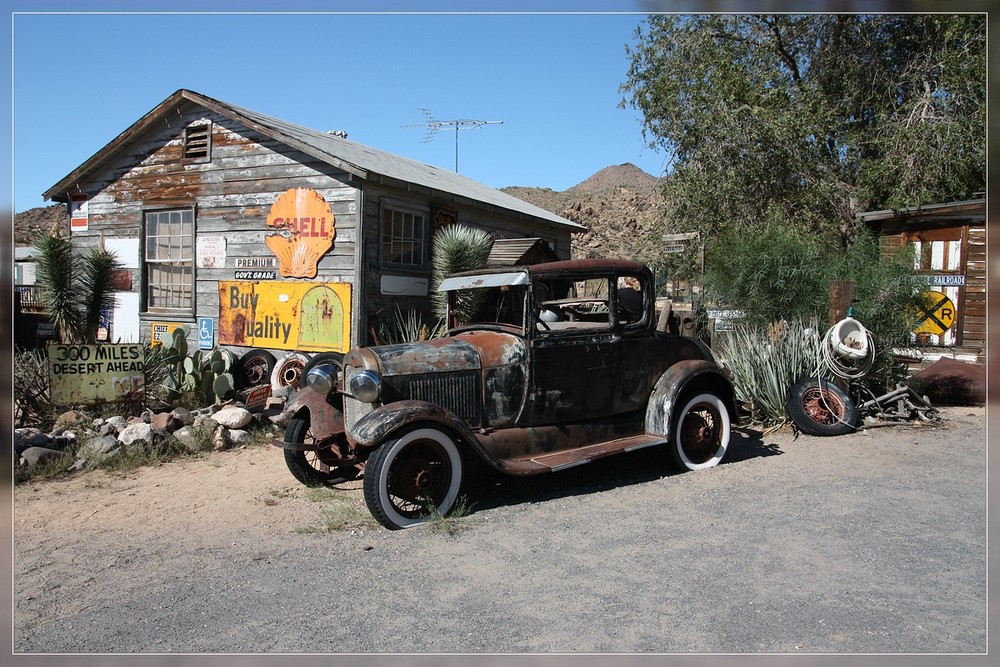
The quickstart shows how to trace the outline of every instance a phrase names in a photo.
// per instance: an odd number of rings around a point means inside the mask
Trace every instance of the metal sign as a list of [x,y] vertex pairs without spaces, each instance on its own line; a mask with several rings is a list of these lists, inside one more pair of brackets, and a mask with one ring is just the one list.
[[942,335],[951,328],[956,316],[956,309],[950,298],[941,292],[933,291],[926,291],[921,294],[923,304],[918,311],[919,325],[914,329],[914,333],[925,333],[935,335]]
[[220,307],[219,344],[312,352],[326,351],[347,352],[350,346],[351,288],[350,283],[218,281]]
[[175,322],[150,322],[150,345],[159,345],[165,336],[171,335],[174,330],[185,325]]
[[965,275],[929,275],[925,277],[928,285],[935,286],[965,286]]
[[56,405],[91,404],[142,399],[144,386],[143,369],[144,365],[143,344],[131,344],[69,345],[50,343],[47,349],[48,353],[51,400]]
[[318,260],[333,246],[335,235],[335,218],[329,205],[317,191],[305,188],[293,188],[280,195],[272,206],[267,217],[267,226],[278,231],[265,236],[265,243],[278,259],[281,275],[285,277],[312,278],[316,276]]
[[211,350],[214,346],[214,319],[210,317],[198,317],[197,321],[198,341],[198,347],[202,350]]

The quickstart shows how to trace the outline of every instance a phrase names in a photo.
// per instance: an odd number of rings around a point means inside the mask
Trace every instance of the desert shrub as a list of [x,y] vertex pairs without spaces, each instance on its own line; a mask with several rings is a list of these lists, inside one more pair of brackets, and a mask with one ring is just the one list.
[[13,364],[14,421],[16,426],[45,426],[50,423],[54,417],[54,407],[51,403],[49,389],[49,378],[47,358],[43,350],[17,350],[14,355]]
[[706,265],[705,288],[709,302],[739,309],[745,313],[743,322],[764,332],[770,323],[796,320],[826,322],[829,302],[829,286],[833,281],[848,280],[855,284],[855,317],[871,331],[875,344],[876,358],[870,377],[877,383],[889,385],[900,377],[904,369],[893,361],[892,349],[909,343],[920,282],[914,272],[911,251],[904,248],[890,252],[883,249],[874,233],[865,233],[849,248],[838,250],[823,242],[819,237],[802,234],[792,225],[776,219],[761,232],[751,235],[733,230],[726,232],[711,245]]

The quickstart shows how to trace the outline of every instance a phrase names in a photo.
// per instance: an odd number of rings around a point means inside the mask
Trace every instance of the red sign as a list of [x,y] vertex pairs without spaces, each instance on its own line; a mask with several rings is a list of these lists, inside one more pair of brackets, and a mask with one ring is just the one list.
[[82,231],[86,231],[89,225],[88,202],[88,196],[83,194],[71,195],[71,205],[70,228],[72,232]]

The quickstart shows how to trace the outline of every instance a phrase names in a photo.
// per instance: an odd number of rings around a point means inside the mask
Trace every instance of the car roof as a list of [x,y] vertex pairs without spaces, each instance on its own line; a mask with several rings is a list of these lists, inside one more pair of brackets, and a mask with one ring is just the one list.
[[560,260],[529,265],[490,267],[453,273],[452,277],[495,274],[507,274],[519,272],[531,275],[565,272],[580,273],[592,272],[599,273],[639,273],[646,268],[644,264],[638,262],[627,260],[597,258],[583,259]]

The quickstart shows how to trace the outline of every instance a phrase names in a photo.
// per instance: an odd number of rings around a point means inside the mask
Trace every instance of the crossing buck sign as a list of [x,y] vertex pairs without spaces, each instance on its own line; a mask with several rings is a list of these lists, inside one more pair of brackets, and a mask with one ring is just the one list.
[[953,302],[945,293],[934,291],[925,291],[921,294],[923,305],[918,310],[917,314],[919,322],[913,332],[918,333],[925,333],[933,335],[942,335],[951,328],[956,316],[956,310]]

